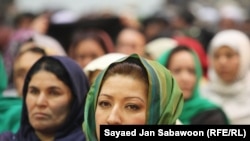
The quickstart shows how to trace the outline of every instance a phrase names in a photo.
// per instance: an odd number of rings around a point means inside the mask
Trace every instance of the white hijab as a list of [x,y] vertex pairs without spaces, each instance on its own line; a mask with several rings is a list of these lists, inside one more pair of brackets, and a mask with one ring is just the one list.
[[99,70],[103,70],[107,67],[112,63],[118,60],[119,59],[120,59],[127,56],[127,54],[120,53],[114,52],[112,53],[108,53],[93,60],[89,63],[83,68],[84,73],[89,77],[89,73],[92,71]]
[[203,92],[204,96],[213,101],[219,105],[224,109],[230,120],[231,124],[250,124],[250,69],[249,71],[250,65],[250,41],[247,35],[240,31],[231,29],[229,30],[225,30],[218,32],[212,40],[210,44],[209,53],[209,57],[212,58],[214,51],[223,46],[227,46],[239,53],[240,59],[240,64],[237,76],[234,82],[230,84],[225,84],[219,77],[216,73],[214,69],[212,64],[212,60],[210,59],[210,64],[208,72],[209,81],[206,87]]

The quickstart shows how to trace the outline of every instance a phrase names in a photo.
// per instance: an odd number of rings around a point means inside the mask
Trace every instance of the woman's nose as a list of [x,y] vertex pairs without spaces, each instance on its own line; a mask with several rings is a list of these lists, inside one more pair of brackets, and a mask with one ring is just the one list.
[[117,125],[121,124],[121,117],[120,113],[121,113],[120,109],[116,106],[114,106],[111,111],[110,114],[107,119],[107,123],[110,125]]
[[36,101],[37,106],[45,106],[47,102],[47,99],[44,93],[41,92],[37,98]]

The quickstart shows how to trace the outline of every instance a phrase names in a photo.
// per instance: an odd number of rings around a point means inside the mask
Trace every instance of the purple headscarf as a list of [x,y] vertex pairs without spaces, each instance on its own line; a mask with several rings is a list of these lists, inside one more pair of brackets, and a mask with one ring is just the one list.
[[82,129],[82,124],[84,120],[84,112],[85,98],[89,89],[89,84],[88,80],[80,66],[74,61],[68,57],[64,56],[44,56],[35,63],[32,67],[28,73],[26,78],[25,81],[23,89],[23,106],[22,113],[21,126],[17,134],[15,134],[7,135],[10,137],[9,140],[14,141],[39,141],[39,138],[35,135],[35,131],[34,130],[29,122],[27,107],[25,101],[27,94],[28,86],[30,81],[30,77],[32,77],[32,72],[37,64],[42,64],[45,60],[50,59],[54,59],[58,61],[64,68],[67,73],[69,80],[67,80],[70,85],[69,87],[71,90],[73,95],[73,99],[69,114],[65,122],[55,134],[55,141],[85,141],[85,137],[83,132]]

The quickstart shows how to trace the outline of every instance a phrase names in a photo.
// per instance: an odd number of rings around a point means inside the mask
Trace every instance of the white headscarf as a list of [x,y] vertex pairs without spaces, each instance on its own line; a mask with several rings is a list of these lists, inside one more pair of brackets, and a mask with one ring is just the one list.
[[21,52],[29,48],[35,47],[39,47],[45,50],[46,54],[48,55],[52,55],[67,56],[67,54],[65,50],[58,40],[57,40],[53,37],[48,35],[37,33],[33,33],[32,37],[32,41],[24,44],[20,47],[19,52]]
[[120,59],[127,56],[126,54],[119,53],[113,52],[115,53],[108,53],[93,60],[84,67],[83,70],[87,76],[88,77],[89,77],[89,73],[96,70],[103,70],[107,67],[112,63],[118,60],[119,59]]
[[[246,75],[249,70],[250,64],[250,54],[249,56],[250,50],[250,41],[247,35],[242,32],[238,30],[231,29],[229,30],[225,30],[218,33],[216,35],[212,40],[210,44],[209,52],[209,56],[212,57],[212,56],[217,49],[223,46],[227,46],[239,53],[240,59],[240,65],[239,72],[237,78],[237,80],[239,80]],[[209,79],[216,79],[219,77],[213,75],[216,75],[212,67],[212,65],[210,65],[210,72],[209,72],[212,77]]]
[[209,51],[209,57],[211,58],[217,49],[223,46],[227,46],[239,53],[240,60],[240,64],[236,80],[229,84],[224,83],[222,79],[219,78],[214,69],[212,64],[212,60],[210,60],[210,64],[208,72],[209,82],[203,93],[205,97],[206,97],[218,104],[222,106],[231,121],[232,124],[250,124],[250,73],[249,69],[250,65],[250,41],[247,35],[240,31],[232,29],[228,30],[219,31],[211,41]]
[[45,50],[48,55],[52,55],[67,56],[66,52],[61,44],[54,38],[50,36],[41,34],[34,34],[33,39],[35,44],[40,47],[44,49],[45,49]]

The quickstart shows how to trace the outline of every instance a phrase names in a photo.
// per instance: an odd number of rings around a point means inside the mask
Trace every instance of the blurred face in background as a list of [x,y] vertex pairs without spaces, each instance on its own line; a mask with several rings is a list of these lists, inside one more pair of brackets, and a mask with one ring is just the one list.
[[170,70],[177,82],[183,92],[184,99],[188,99],[192,96],[193,90],[194,87],[196,82],[195,67],[195,62],[191,52],[186,51],[182,50],[184,51],[180,51],[173,54],[169,61],[168,68]]
[[5,48],[9,42],[10,39],[13,31],[11,28],[11,27],[6,26],[2,25],[0,25],[0,51],[3,51],[7,48]]
[[186,27],[187,26],[184,20],[182,20],[184,19],[179,16],[176,16],[172,18],[170,24],[171,22],[171,25],[174,29],[179,30],[180,30]]
[[46,34],[48,30],[49,26],[49,16],[46,14],[42,14],[38,16],[32,21],[31,25],[31,29],[41,34]]
[[239,28],[239,24],[235,21],[233,19],[227,18],[221,18],[219,22],[219,30],[234,29],[238,29]]
[[146,41],[144,35],[137,31],[132,29],[124,29],[119,33],[116,44],[116,51],[120,53],[128,54],[129,55],[135,53],[142,56],[143,54],[144,56],[144,52]]
[[76,47],[74,51],[74,57],[78,64],[83,68],[90,62],[96,58],[101,56],[105,54],[105,52],[100,44],[93,39],[85,39],[87,40],[82,40]]
[[15,60],[14,65],[13,71],[14,77],[14,83],[15,87],[17,90],[19,96],[22,96],[22,91],[24,83],[25,77],[29,70],[35,62],[43,56],[44,55],[32,52],[26,52],[20,56]]
[[223,46],[215,50],[215,51],[212,57],[213,66],[218,76],[226,83],[230,83],[236,79],[239,67],[240,67],[240,61],[239,54],[234,50],[229,47],[225,46]]

